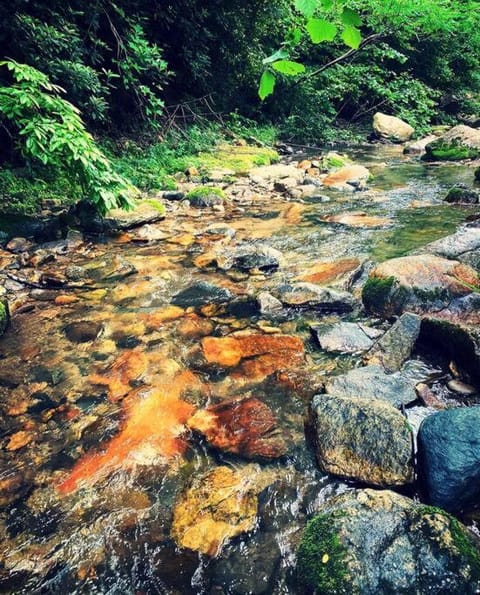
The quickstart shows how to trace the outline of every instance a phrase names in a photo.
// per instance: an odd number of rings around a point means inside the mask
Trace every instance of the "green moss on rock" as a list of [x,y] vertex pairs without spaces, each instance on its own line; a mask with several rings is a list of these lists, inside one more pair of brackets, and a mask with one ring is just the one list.
[[440,139],[438,141],[434,141],[426,146],[426,152],[422,159],[428,161],[456,161],[468,159],[475,159],[480,156],[480,150],[475,148],[466,146],[454,141],[446,142]]
[[348,579],[347,562],[347,549],[341,542],[337,533],[332,527],[331,515],[319,514],[308,523],[304,531],[298,552],[297,567],[297,578],[301,584],[320,593],[351,593],[351,583]]
[[201,186],[189,192],[186,197],[192,206],[201,207],[210,207],[216,205],[222,204],[226,197],[225,193],[220,188],[207,186]]
[[145,202],[150,206],[158,211],[161,216],[165,215],[166,209],[165,210],[165,206],[161,201],[154,199],[149,199]]
[[0,335],[2,335],[5,331],[8,326],[9,322],[9,312],[7,303],[4,301],[0,301]]
[[362,291],[362,300],[366,309],[372,313],[383,314],[389,305],[391,294],[395,284],[395,279],[393,276],[388,278],[370,277],[365,284]]

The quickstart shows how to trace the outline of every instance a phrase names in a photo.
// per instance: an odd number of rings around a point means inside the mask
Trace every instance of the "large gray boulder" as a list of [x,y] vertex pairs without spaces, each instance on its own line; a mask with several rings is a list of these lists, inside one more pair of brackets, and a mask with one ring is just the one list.
[[297,556],[297,580],[307,591],[324,595],[337,594],[377,595],[382,594],[427,595],[472,595],[479,592],[480,584],[480,556],[475,539],[461,523],[440,509],[425,506],[391,491],[376,491],[367,489],[350,491],[326,502],[304,530]]
[[311,410],[311,420],[314,431],[315,451],[320,468],[324,471],[345,478],[357,480],[375,486],[396,486],[408,484],[413,481],[412,448],[412,436],[406,420],[400,412],[389,404],[378,400],[354,399],[321,394],[314,397]]
[[457,511],[474,504],[478,504],[480,496],[480,406],[446,410],[436,413],[423,421],[418,435],[420,468],[426,482],[430,503],[450,511]]

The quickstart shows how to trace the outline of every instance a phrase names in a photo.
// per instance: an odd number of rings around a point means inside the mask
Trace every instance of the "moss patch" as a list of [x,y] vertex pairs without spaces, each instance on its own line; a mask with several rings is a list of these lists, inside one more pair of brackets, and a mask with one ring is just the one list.
[[426,146],[426,152],[422,159],[429,161],[455,161],[467,159],[475,159],[480,156],[480,150],[470,147],[465,146],[456,141],[446,142],[439,139],[438,141],[434,141]]
[[347,549],[341,542],[338,535],[333,526],[331,516],[319,514],[306,525],[298,551],[297,572],[297,578],[301,584],[320,593],[351,593],[351,587],[348,574],[347,563]]
[[395,283],[395,277],[390,277],[386,278],[370,277],[365,284],[362,291],[362,300],[366,309],[370,312],[377,314],[384,314],[391,308],[390,299]]
[[164,215],[166,210],[164,204],[161,202],[157,200],[153,199],[150,199],[145,201],[147,204],[159,212],[162,216]]
[[210,207],[216,205],[222,204],[226,197],[226,196],[222,189],[216,187],[204,186],[199,186],[187,194],[186,199],[190,202],[192,206],[201,207]]
[[247,174],[253,167],[268,165],[279,161],[279,155],[275,150],[263,147],[221,145],[211,152],[201,152],[192,160],[192,164],[196,166],[201,172],[207,172],[217,169],[228,169],[233,171],[237,174]]
[[5,331],[8,325],[9,321],[9,314],[7,305],[4,302],[0,301],[0,335],[2,335]]

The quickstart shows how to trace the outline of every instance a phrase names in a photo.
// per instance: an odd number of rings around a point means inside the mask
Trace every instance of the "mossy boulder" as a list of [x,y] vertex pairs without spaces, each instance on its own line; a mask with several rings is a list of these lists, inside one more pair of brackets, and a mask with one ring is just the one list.
[[297,580],[306,593],[375,595],[379,593],[416,594],[446,593],[454,595],[475,594],[480,586],[480,556],[475,539],[461,523],[443,510],[419,504],[410,499],[390,491],[377,491],[366,489],[350,491],[326,502],[305,528],[297,554]]
[[455,260],[451,260],[428,254],[395,258],[381,263],[372,271],[362,290],[363,303],[368,312],[387,318],[401,314],[406,311],[422,314],[450,309],[455,311],[455,315],[466,320],[470,315],[475,316],[478,306],[470,299],[472,294],[480,288],[478,273],[471,267]]
[[136,202],[135,206],[132,210],[114,209],[109,211],[104,218],[103,223],[105,230],[125,230],[141,226],[142,225],[155,222],[165,218],[165,207],[161,201],[152,199],[141,200]]
[[201,186],[189,192],[186,197],[192,206],[199,208],[206,208],[218,205],[222,205],[226,197],[226,196],[222,189],[215,187],[205,186]]
[[480,130],[463,125],[459,125],[454,127],[432,142],[425,146],[426,154],[421,158],[428,161],[453,161],[471,159],[475,159],[480,157]]
[[450,189],[443,201],[448,203],[465,204],[478,204],[480,197],[480,193],[463,185],[459,185]]
[[419,433],[419,460],[421,473],[425,480],[430,502],[451,511],[458,511],[478,504],[480,496],[480,406],[473,406],[446,410],[438,412],[423,421]]
[[10,316],[9,312],[8,303],[4,298],[0,298],[0,336],[3,335],[8,326],[10,320]]
[[317,460],[322,470],[337,476],[360,481],[373,486],[396,486],[408,484],[413,481],[412,448],[412,436],[405,419],[399,411],[384,401],[375,398],[372,392],[372,399],[352,398],[333,395],[316,395],[312,403],[311,416]]

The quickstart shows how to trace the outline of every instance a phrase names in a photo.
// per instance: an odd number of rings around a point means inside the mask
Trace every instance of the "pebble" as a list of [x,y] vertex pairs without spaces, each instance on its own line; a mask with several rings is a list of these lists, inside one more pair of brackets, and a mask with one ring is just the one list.
[[460,395],[465,396],[470,396],[478,393],[478,391],[475,387],[458,380],[452,380],[447,383],[447,387],[452,391]]

